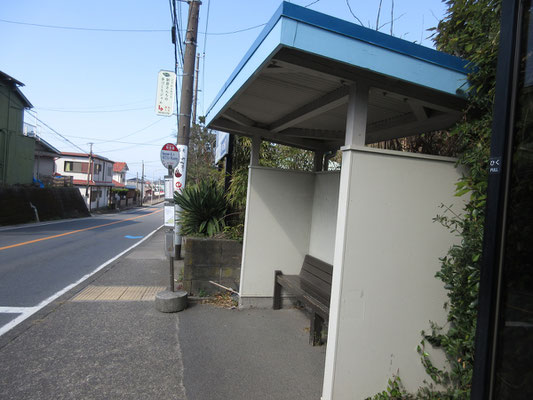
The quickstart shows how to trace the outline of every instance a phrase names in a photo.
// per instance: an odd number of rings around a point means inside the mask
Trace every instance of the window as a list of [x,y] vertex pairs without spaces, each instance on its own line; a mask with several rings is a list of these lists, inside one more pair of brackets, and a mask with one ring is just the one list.
[[95,164],[94,167],[94,173],[97,174],[102,170],[102,165],[100,164]]
[[88,164],[87,162],[83,162],[65,161],[64,164],[64,171],[66,172],[87,173],[88,171]]

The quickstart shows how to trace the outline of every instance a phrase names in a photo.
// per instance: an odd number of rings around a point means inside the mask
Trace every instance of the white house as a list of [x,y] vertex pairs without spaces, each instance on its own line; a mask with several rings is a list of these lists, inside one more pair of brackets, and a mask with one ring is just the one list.
[[[205,116],[208,128],[252,138],[252,154],[249,172],[246,216],[240,286],[240,306],[271,306],[274,286],[274,270],[298,275],[305,254],[309,254],[333,265],[326,355],[322,400],[363,399],[385,389],[388,380],[398,371],[407,390],[415,390],[427,376],[415,349],[421,339],[420,331],[429,328],[429,320],[444,323],[446,294],[441,282],[434,277],[443,256],[456,239],[448,230],[433,221],[442,203],[462,209],[462,200],[453,196],[454,184],[461,175],[451,158],[375,149],[366,145],[447,128],[457,121],[465,104],[466,62],[455,57],[289,3],[284,3],[269,22],[221,90]],[[278,170],[259,166],[259,150],[262,139],[315,152],[315,172]],[[324,166],[328,153],[342,150],[341,171],[328,171]]]
[[72,176],[74,185],[79,188],[81,194],[85,197],[89,210],[106,207],[109,203],[111,189],[113,186],[113,161],[101,156],[95,154],[77,153],[61,152],[59,157],[55,160],[56,168],[56,174],[64,176]]
[[126,184],[126,174],[129,169],[126,162],[115,162],[113,165],[113,182],[116,188],[117,187],[124,188]]

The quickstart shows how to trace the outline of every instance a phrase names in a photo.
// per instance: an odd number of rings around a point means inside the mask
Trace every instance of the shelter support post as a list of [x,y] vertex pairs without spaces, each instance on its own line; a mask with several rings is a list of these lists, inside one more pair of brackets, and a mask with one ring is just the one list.
[[322,151],[316,151],[314,154],[314,171],[317,172],[323,171],[324,161],[324,152]]
[[261,142],[261,137],[253,135],[252,140],[252,144],[251,153],[250,166],[259,166],[259,157]]
[[345,146],[364,146],[366,137],[367,114],[368,106],[369,87],[364,83],[359,81],[350,87],[346,125]]
[[[354,153],[350,150],[343,150],[337,217],[336,240],[335,244],[332,283],[332,287],[328,333],[328,342],[325,367],[322,399],[329,400],[334,399],[334,387],[338,352],[340,313],[341,304],[344,294],[342,293],[345,258],[345,249],[348,244],[346,234],[349,227],[349,220],[348,216],[351,199],[351,186],[354,162]],[[348,149],[352,146],[364,146],[365,143],[369,88],[366,84],[358,82],[350,87],[347,115],[345,144]]]

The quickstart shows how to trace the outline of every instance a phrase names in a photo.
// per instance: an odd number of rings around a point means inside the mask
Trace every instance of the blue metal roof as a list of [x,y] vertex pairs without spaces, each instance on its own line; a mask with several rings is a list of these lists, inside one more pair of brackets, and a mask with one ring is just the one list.
[[334,17],[287,2],[282,2],[276,12],[259,35],[219,92],[212,104],[207,111],[208,114],[264,40],[282,17],[316,27],[390,51],[436,65],[436,66],[466,75],[469,71],[467,67],[469,62],[460,58],[392,36]]

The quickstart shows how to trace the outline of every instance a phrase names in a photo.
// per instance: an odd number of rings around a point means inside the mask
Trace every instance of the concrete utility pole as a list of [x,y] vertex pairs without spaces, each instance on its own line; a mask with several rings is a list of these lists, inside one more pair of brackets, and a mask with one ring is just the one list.
[[[194,78],[195,56],[197,45],[197,39],[199,8],[201,4],[201,0],[189,0],[189,12],[187,29],[185,41],[185,51],[183,69],[182,87],[180,104],[177,143],[177,147],[180,153],[180,161],[173,174],[177,180],[174,189],[180,192],[185,188],[187,159],[191,122],[191,114]],[[175,237],[175,250],[176,258],[179,258],[181,253],[181,237],[179,234],[180,228],[177,224],[177,218],[174,227]]]
[[89,212],[91,212],[91,200],[92,188],[90,191],[90,183],[92,168],[92,152],[93,144],[95,143],[89,143],[90,147],[89,159],[87,175],[87,179],[86,196],[88,199],[88,204]]
[[142,159],[142,166],[141,183],[141,206],[143,205],[144,187],[144,162]]

